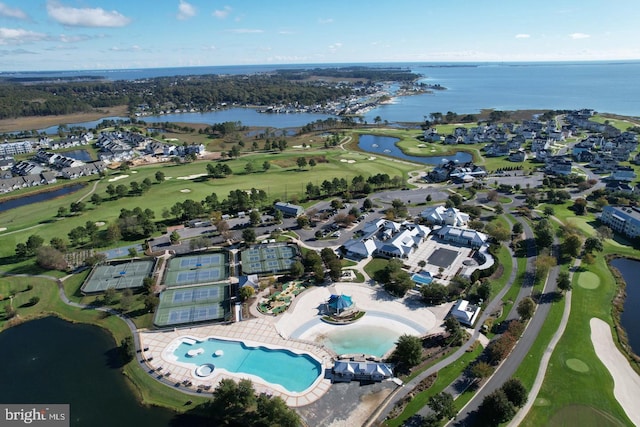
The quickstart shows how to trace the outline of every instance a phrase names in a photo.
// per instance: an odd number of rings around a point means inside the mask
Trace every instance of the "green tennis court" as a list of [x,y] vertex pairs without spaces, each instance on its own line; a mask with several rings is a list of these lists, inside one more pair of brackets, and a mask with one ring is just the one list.
[[164,284],[168,287],[172,287],[215,282],[224,280],[229,277],[228,256],[225,252],[217,252],[215,253],[207,253],[196,255],[182,256],[171,259],[168,264],[164,277]]
[[96,266],[87,278],[81,288],[81,292],[85,294],[99,293],[111,288],[118,290],[142,287],[143,283],[145,277],[149,277],[153,269],[154,261],[143,261],[137,260],[124,263],[116,263]]
[[264,274],[277,273],[289,270],[291,266],[295,261],[298,254],[295,246],[284,244],[261,244],[241,252],[241,258],[243,269],[243,274]]
[[168,289],[161,293],[160,298],[160,302],[154,318],[154,324],[159,327],[207,321],[226,320],[230,313],[229,302],[229,285],[219,285],[213,285],[195,286],[187,288]]

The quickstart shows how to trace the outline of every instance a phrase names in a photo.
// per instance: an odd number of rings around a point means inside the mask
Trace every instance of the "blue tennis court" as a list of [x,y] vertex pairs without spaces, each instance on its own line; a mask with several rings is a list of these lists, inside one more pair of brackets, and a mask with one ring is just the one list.
[[160,294],[160,301],[154,319],[154,324],[160,327],[197,322],[227,319],[230,312],[230,292],[228,284],[211,284],[188,287],[167,289]]
[[288,270],[298,256],[297,247],[293,245],[280,243],[278,244],[261,244],[249,249],[242,251],[241,255],[243,274],[270,274],[282,272]]

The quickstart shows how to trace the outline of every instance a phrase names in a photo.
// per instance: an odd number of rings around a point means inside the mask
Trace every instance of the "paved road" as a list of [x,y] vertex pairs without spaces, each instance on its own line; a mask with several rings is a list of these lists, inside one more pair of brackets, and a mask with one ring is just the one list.
[[[546,319],[551,308],[552,296],[557,289],[556,284],[557,278],[560,268],[557,266],[550,270],[543,291],[543,295],[539,303],[535,312],[522,336],[509,356],[505,359],[492,376],[459,413],[456,417],[450,424],[457,426],[471,426],[476,423],[477,411],[483,400],[486,396],[502,386],[505,381],[511,378],[526,356],[538,335]],[[532,268],[536,258],[530,257],[527,263],[527,269]],[[532,233],[529,227],[525,227],[525,233],[527,233],[527,237],[532,237]],[[517,306],[517,300],[513,307],[515,310]]]

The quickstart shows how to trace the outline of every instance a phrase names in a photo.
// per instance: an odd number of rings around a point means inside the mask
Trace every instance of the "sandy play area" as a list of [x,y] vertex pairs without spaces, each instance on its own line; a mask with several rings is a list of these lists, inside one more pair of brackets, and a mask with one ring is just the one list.
[[293,310],[288,311],[282,315],[276,324],[276,328],[282,336],[287,337],[300,334],[305,327],[310,330],[304,334],[305,339],[313,340],[312,335],[322,334],[325,328],[335,328],[336,326],[318,322],[319,307],[333,294],[343,294],[351,296],[358,309],[369,312],[372,316],[364,316],[369,319],[362,323],[381,323],[388,328],[397,329],[400,334],[419,334],[432,333],[437,331],[451,307],[451,303],[435,307],[427,307],[418,299],[410,296],[400,299],[394,298],[379,289],[364,285],[340,283],[332,287],[321,287],[307,290],[298,297]]
[[630,367],[629,363],[617,348],[613,340],[610,326],[602,320],[597,318],[592,318],[590,322],[591,330],[591,339],[597,356],[609,371],[613,378],[614,382],[614,395],[631,421],[636,425],[640,425],[640,405],[638,405],[638,396],[640,396],[640,376]]

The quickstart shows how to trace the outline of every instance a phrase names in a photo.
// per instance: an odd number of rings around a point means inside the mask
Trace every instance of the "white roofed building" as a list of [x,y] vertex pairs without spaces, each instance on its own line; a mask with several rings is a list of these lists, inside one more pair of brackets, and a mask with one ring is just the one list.
[[469,220],[469,215],[465,213],[461,212],[457,209],[452,207],[448,208],[442,205],[427,208],[421,212],[420,216],[432,224],[441,225],[448,225],[458,227],[462,227],[466,226]]

